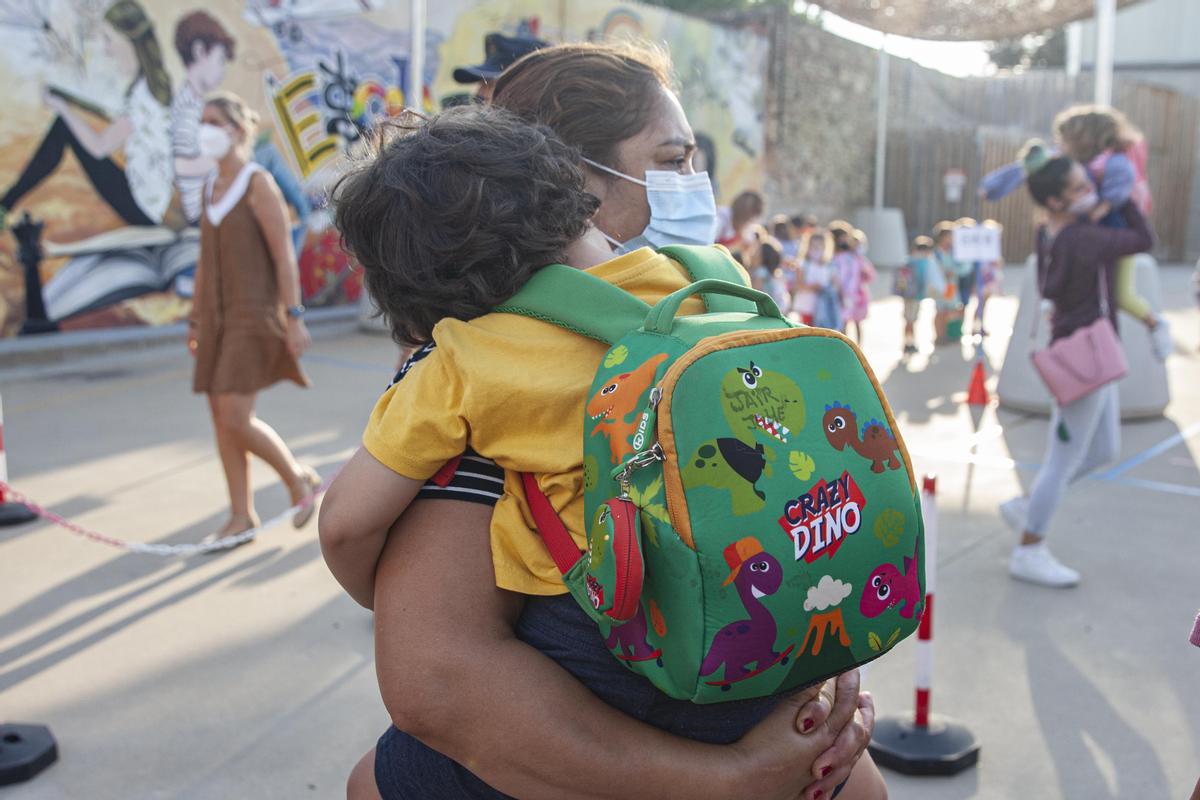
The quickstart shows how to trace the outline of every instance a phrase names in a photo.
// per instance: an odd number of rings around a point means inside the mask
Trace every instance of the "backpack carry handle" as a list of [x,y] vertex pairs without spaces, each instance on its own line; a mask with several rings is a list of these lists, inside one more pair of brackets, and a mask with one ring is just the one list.
[[758,314],[781,320],[785,319],[774,300],[767,294],[749,287],[717,279],[705,279],[694,283],[669,295],[656,304],[647,317],[643,327],[646,331],[669,335],[680,307],[685,300],[696,294],[716,294],[741,298],[752,301],[756,304]]

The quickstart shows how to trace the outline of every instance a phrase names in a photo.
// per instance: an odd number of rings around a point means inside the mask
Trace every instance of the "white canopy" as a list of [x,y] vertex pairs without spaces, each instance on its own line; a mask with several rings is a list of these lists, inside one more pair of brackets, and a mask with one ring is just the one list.
[[[848,20],[882,32],[920,39],[947,41],[993,41],[1061,27],[1069,23],[1093,16],[1096,10],[1096,0],[809,0],[813,4]],[[1118,0],[1117,5],[1124,8],[1141,0]]]

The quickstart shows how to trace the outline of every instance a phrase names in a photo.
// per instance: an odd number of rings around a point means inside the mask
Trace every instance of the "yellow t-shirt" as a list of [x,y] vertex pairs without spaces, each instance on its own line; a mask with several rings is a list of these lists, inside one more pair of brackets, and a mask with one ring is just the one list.
[[[583,519],[582,452],[584,409],[594,375],[607,346],[543,321],[500,312],[465,322],[448,318],[438,323],[432,333],[437,347],[379,399],[363,436],[364,447],[378,460],[400,475],[423,481],[468,447],[505,468],[505,489],[493,512],[490,539],[497,587],[532,595],[550,595],[566,593],[560,574],[537,533],[521,487],[519,472],[531,472],[581,549],[586,547]],[[588,269],[589,273],[631,293],[651,305],[691,282],[678,263],[645,247]],[[693,296],[682,305],[681,314],[702,313],[703,301]]]

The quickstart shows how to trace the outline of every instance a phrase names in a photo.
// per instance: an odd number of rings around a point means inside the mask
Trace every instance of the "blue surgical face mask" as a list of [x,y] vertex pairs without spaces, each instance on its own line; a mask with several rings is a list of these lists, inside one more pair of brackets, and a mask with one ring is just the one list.
[[717,218],[714,194],[707,172],[683,175],[675,172],[647,170],[645,180],[640,180],[585,158],[587,164],[621,178],[646,187],[650,216],[649,224],[642,233],[623,243],[601,232],[614,247],[616,254],[624,254],[640,247],[660,248],[671,244],[710,245],[715,239]]

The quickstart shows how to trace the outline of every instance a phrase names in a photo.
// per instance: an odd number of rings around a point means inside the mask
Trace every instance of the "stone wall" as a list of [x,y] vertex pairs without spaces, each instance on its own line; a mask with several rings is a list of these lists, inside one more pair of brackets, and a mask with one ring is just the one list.
[[768,67],[768,85],[764,132],[766,143],[766,192],[772,212],[816,214],[822,220],[847,216],[850,210],[871,201],[875,131],[876,55],[870,49],[828,33],[798,17],[780,15],[770,27],[773,54]]

